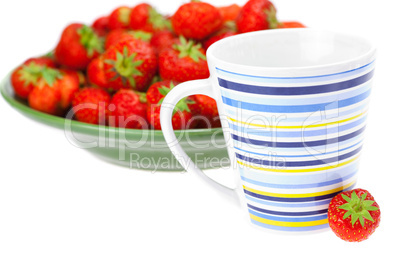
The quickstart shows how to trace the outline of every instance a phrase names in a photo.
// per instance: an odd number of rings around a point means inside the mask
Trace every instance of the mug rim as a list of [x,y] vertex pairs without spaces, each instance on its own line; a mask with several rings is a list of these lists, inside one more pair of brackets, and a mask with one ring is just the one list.
[[[242,74],[255,75],[270,75],[286,77],[292,77],[316,75],[324,75],[351,70],[357,67],[360,67],[374,61],[376,53],[376,48],[370,40],[355,34],[341,33],[334,31],[310,28],[295,28],[293,29],[271,29],[239,34],[222,39],[212,44],[207,51],[207,60],[228,70],[241,70]],[[370,48],[367,51],[358,56],[336,62],[325,64],[319,64],[306,66],[292,67],[286,67],[280,66],[276,67],[268,66],[249,65],[230,62],[222,59],[215,55],[215,51],[226,44],[238,39],[244,38],[246,36],[255,36],[268,35],[282,33],[294,34],[295,33],[304,33],[328,34],[332,34],[348,40],[352,39],[357,42],[364,44]]]

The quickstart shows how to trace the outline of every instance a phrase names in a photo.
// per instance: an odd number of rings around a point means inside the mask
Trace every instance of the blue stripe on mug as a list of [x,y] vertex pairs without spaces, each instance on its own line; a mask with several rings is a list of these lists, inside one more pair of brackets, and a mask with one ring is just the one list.
[[254,169],[239,169],[240,175],[246,178],[253,178],[253,180],[258,181],[264,183],[268,183],[288,185],[299,184],[315,184],[323,182],[330,180],[341,178],[345,178],[351,174],[357,172],[359,164],[359,160],[355,160],[357,161],[352,162],[347,165],[337,168],[335,172],[331,174],[324,174],[324,176],[321,172],[315,173],[305,173],[301,174],[299,173],[295,174],[269,173]]
[[354,172],[346,176],[331,180],[316,183],[304,184],[279,184],[263,182],[250,179],[247,178],[241,175],[241,179],[246,182],[259,186],[271,188],[284,189],[302,189],[315,188],[327,186],[340,183],[341,182],[345,181],[353,177],[357,172],[357,170],[354,171]]
[[246,110],[263,112],[270,113],[297,113],[314,112],[322,110],[326,110],[337,109],[349,106],[360,102],[368,98],[370,94],[371,90],[367,91],[354,97],[343,100],[332,102],[328,102],[319,104],[303,105],[282,106],[268,105],[251,103],[234,100],[226,97],[222,96],[222,100],[224,104],[241,109],[246,109]]
[[317,216],[303,217],[285,217],[273,216],[258,212],[252,209],[248,209],[249,213],[262,219],[265,219],[273,221],[284,222],[295,222],[293,223],[302,222],[307,222],[318,221],[323,220],[327,218],[326,214],[322,214]]
[[[258,104],[273,105],[283,105],[285,106],[300,105],[300,100],[296,98],[292,98],[288,96],[277,96],[273,97],[268,95],[267,96],[259,94],[249,94],[241,92],[235,91],[220,87],[222,96],[226,97],[230,99]],[[340,92],[329,93],[325,94],[315,95],[311,95],[303,96],[303,104],[306,105],[319,104],[343,100],[351,98],[360,95],[365,92],[371,89],[373,83],[369,82],[364,84],[357,87]]]
[[293,155],[297,158],[297,155],[303,156],[307,154],[311,153],[311,149],[318,153],[329,151],[335,151],[351,146],[351,145],[363,140],[364,136],[365,135],[361,134],[360,135],[345,141],[337,143],[323,145],[321,146],[316,146],[312,148],[307,149],[303,147],[291,148],[285,148],[271,147],[267,149],[266,147],[253,144],[244,143],[240,141],[233,140],[233,145],[239,148],[253,152],[265,153],[269,153],[272,155],[276,154],[279,155]]
[[343,191],[346,191],[353,188],[355,184],[353,184],[353,185],[341,191],[339,191],[329,194],[318,196],[307,197],[295,198],[278,197],[263,195],[255,193],[252,192],[245,189],[243,189],[244,193],[251,196],[261,199],[266,200],[281,202],[306,202],[323,200],[327,199],[331,199],[339,193]]
[[[321,121],[324,117],[331,118],[335,117],[340,118],[348,116],[352,114],[367,110],[369,104],[367,100],[355,104],[352,108],[350,106],[345,109],[340,109],[335,111],[331,106],[326,107],[325,110],[316,111],[314,115],[310,113],[308,117],[309,122]],[[263,112],[255,111],[243,110],[241,114],[237,111],[237,108],[226,105],[226,112],[228,116],[232,118],[237,118],[240,114],[242,118],[246,118],[265,119],[265,121],[270,121],[267,119],[272,119],[272,116],[278,116],[277,114],[261,113]],[[303,124],[306,118],[294,116],[296,114],[286,114],[280,118],[280,122],[293,123],[299,123]],[[332,105],[337,105],[337,103],[333,103]]]
[[320,160],[300,161],[291,161],[293,162],[285,161],[274,161],[259,159],[254,158],[245,156],[238,153],[236,153],[236,157],[239,159],[249,163],[254,164],[265,166],[269,166],[292,167],[299,167],[312,166],[330,164],[335,162],[344,160],[353,156],[357,154],[361,151],[362,147],[362,146],[352,151],[342,155],[325,159]]
[[219,78],[218,77],[218,81],[220,86],[231,90],[249,93],[256,94],[273,95],[277,95],[281,96],[286,95],[305,95],[326,93],[344,90],[350,88],[360,85],[368,81],[372,78],[374,74],[374,70],[359,77],[350,80],[329,84],[309,86],[291,87],[282,87],[262,86],[250,85],[233,82]]
[[270,154],[266,154],[255,152],[250,151],[239,148],[235,146],[234,147],[236,150],[251,154],[264,156],[269,157],[276,156],[274,157],[293,158],[312,157],[322,156],[344,151],[354,147],[363,142],[362,141],[361,139],[360,141],[350,146],[334,151],[327,152],[323,153],[316,154],[300,155],[286,155]]
[[365,126],[360,129],[354,132],[335,138],[328,139],[324,140],[309,141],[303,142],[275,142],[258,140],[246,138],[233,134],[231,134],[232,138],[237,141],[244,143],[262,146],[267,147],[293,148],[311,147],[325,145],[342,142],[357,136],[363,133]]
[[327,207],[330,202],[330,199],[320,201],[312,202],[288,203],[290,202],[272,202],[256,198],[246,195],[245,194],[246,199],[252,202],[268,206],[281,208],[311,208],[316,207],[323,206]]
[[364,72],[364,71],[373,67],[375,60],[374,60],[369,63],[357,68],[347,71],[330,74],[313,76],[293,77],[277,77],[261,76],[244,74],[230,71],[224,70],[220,68],[216,67],[217,73],[224,73],[232,75],[237,78],[242,78],[248,81],[255,81],[269,83],[292,83],[305,82],[305,78],[310,82],[321,82],[329,80],[340,79],[338,78],[348,77]]
[[[247,204],[247,206],[251,209],[267,214],[275,215],[280,216],[287,216],[291,217],[306,216],[320,215],[321,214],[327,213],[328,209],[324,209],[315,211],[307,211],[297,212],[277,211],[269,210],[256,207],[250,204]],[[315,220],[324,219],[320,217],[320,218],[315,219],[311,218],[308,219],[310,220]],[[296,220],[290,219],[289,221],[298,221]]]
[[283,137],[292,138],[312,137],[326,135],[334,133],[342,132],[352,128],[358,126],[366,121],[368,115],[365,115],[357,120],[347,124],[335,127],[323,129],[314,130],[294,131],[276,131],[278,130],[273,131],[271,128],[267,129],[255,128],[249,128],[242,126],[236,125],[231,122],[228,122],[230,128],[234,131],[239,132],[243,134],[248,134],[262,136],[271,137],[273,136],[279,138]]

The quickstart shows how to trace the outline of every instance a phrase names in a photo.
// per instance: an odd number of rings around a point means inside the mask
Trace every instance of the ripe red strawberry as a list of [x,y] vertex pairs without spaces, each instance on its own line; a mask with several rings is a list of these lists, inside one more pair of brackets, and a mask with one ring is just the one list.
[[147,32],[142,30],[130,30],[132,31],[128,31],[128,34],[132,36],[136,39],[138,39],[146,42],[149,43],[152,37],[152,33]]
[[145,2],[134,7],[132,10],[130,18],[130,28],[137,30],[141,30],[153,33],[159,31],[169,29],[171,28],[171,24],[169,20],[159,13],[157,12],[155,8]]
[[110,30],[109,27],[109,16],[104,16],[97,18],[93,23],[91,27],[93,28],[93,30],[99,35],[97,36],[105,37]]
[[90,63],[87,68],[87,73],[88,81],[89,83],[97,86],[103,88],[107,88],[107,80],[105,75],[104,64],[102,57],[98,57],[98,58],[93,59]]
[[105,76],[107,80],[107,87],[116,90],[123,88],[130,88],[142,91],[146,89],[146,88],[152,80],[157,70],[157,58],[154,51],[150,45],[150,44],[140,40],[133,39],[131,40],[124,40],[109,48],[103,55]]
[[180,36],[179,42],[161,51],[159,55],[159,73],[163,80],[173,80],[179,82],[183,82],[191,80],[207,78],[210,76],[206,59],[205,50],[201,46],[201,44],[195,44],[193,40],[188,41],[182,36]]
[[109,94],[105,90],[98,88],[84,88],[76,93],[72,101],[73,110],[75,117],[78,121],[93,124],[106,125],[107,108],[109,104],[111,99]]
[[218,7],[219,12],[220,12],[224,22],[229,21],[235,21],[241,9],[241,7],[240,6],[236,4],[226,6]]
[[103,50],[102,43],[97,35],[92,28],[82,24],[76,23],[71,24],[65,28],[62,34],[58,44],[55,50],[55,55],[57,62],[69,68],[74,69],[84,70],[92,59],[98,56]]
[[67,69],[62,69],[64,68],[60,69],[62,73],[66,73],[74,77],[75,80],[78,81],[79,86],[82,87],[86,85],[87,85],[87,80],[83,72],[75,70]]
[[283,21],[285,22],[281,22],[278,24],[278,28],[306,28],[306,26],[299,22],[295,21]]
[[178,84],[177,82],[170,80],[164,80],[152,84],[148,89],[146,95],[146,97],[148,104],[158,104],[165,96],[172,88]]
[[233,31],[228,31],[220,33],[219,33],[212,36],[203,42],[203,46],[206,51],[209,47],[209,46],[218,41],[227,37],[236,35],[237,33]]
[[[193,120],[193,114],[185,101],[188,99],[184,99],[176,105],[176,109],[172,117],[172,125],[174,130],[186,129],[190,129],[196,127],[196,120]],[[147,113],[147,118],[154,130],[161,130],[160,117],[160,113],[161,105],[157,105],[153,104],[153,105],[148,106]]]
[[130,18],[131,12],[131,8],[130,8],[126,6],[122,6],[113,10],[109,17],[109,19],[108,26],[110,30],[119,29],[128,29],[129,27]]
[[147,32],[141,31],[129,31],[122,29],[116,29],[112,31],[106,36],[105,43],[105,49],[108,49],[112,46],[122,41],[132,39],[138,39],[147,42],[149,42],[152,36],[152,34]]
[[19,66],[18,68],[14,70],[11,76],[11,82],[13,86],[14,91],[16,95],[23,99],[27,99],[29,94],[33,89],[40,81],[45,73],[53,69],[47,68],[48,67],[54,67],[55,65],[51,59],[43,57],[44,58],[32,58],[25,61],[23,65]]
[[71,105],[72,99],[75,93],[79,90],[80,84],[80,76],[76,71],[66,70],[61,70],[44,67],[40,73],[40,77],[28,96],[28,102],[30,107],[43,112],[55,115],[62,115]]
[[127,30],[123,29],[113,29],[115,30],[110,31],[105,38],[105,48],[106,50],[120,41],[121,41],[123,35],[127,33]]
[[150,41],[151,46],[154,48],[158,55],[159,55],[160,51],[167,47],[171,47],[175,42],[177,37],[176,37],[174,33],[169,30],[165,30],[163,31],[159,31],[154,33]]
[[120,89],[112,98],[109,107],[109,126],[125,128],[138,129],[149,129],[149,124],[147,121],[147,103],[145,93],[136,92],[130,89]]
[[334,197],[329,204],[328,213],[328,217],[329,225],[335,234],[340,238],[346,241],[353,242],[359,242],[367,239],[375,230],[379,226],[380,220],[380,210],[372,195],[368,191],[359,188],[341,193]]
[[207,3],[201,2],[191,2],[182,5],[171,18],[172,26],[174,30],[177,35],[183,35],[184,37],[199,40],[201,40],[212,34],[220,29],[223,23],[223,19],[219,10],[215,7]]
[[[168,93],[172,89],[177,85],[177,82],[166,80],[164,81],[157,82],[152,85],[147,92],[146,97],[148,101],[147,116],[148,121],[154,129],[161,130],[160,119],[160,112],[161,104],[164,98]],[[172,117],[172,121],[173,129],[177,130],[182,129],[187,129],[196,127],[197,120],[192,119],[195,111],[192,109],[198,108],[198,107],[192,97],[188,97],[183,99],[176,105],[174,113]]]
[[65,111],[60,107],[60,103],[62,98],[60,88],[60,79],[62,79],[63,75],[58,69],[43,67],[40,72],[40,76],[35,85],[32,89],[28,96],[28,103],[31,108],[42,112],[54,115],[61,115]]
[[61,76],[57,81],[60,93],[60,101],[59,106],[62,111],[65,111],[71,106],[74,95],[79,91],[80,86],[81,82],[80,79],[82,79],[83,75],[83,74],[75,71],[67,70],[61,70]]
[[[204,95],[195,95],[191,97],[195,100],[195,104],[191,105],[190,106],[191,109],[196,111],[197,115],[198,123],[197,127],[200,128],[216,128],[221,127],[221,124],[218,111],[216,102],[214,99]],[[194,105],[196,107],[191,107]]]
[[59,89],[58,82],[56,81],[50,85],[43,80],[37,85],[33,88],[28,97],[28,103],[31,108],[48,114],[55,115],[62,115],[63,111],[59,106],[61,99],[61,93]]
[[34,63],[38,65],[45,66],[53,68],[56,68],[57,66],[57,65],[54,60],[50,57],[46,56],[41,56],[43,57],[39,57],[31,58],[27,59],[23,64],[23,65],[27,65],[31,63]]
[[241,9],[238,16],[236,20],[237,27],[239,32],[242,33],[270,29],[275,29],[278,25],[278,21],[276,17],[276,9],[274,5],[268,0],[249,0]]

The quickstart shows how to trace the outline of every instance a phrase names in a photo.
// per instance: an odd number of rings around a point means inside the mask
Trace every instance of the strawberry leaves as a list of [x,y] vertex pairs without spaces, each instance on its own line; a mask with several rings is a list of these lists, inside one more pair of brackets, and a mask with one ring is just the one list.
[[194,104],[195,102],[187,98],[184,98],[182,99],[176,104],[175,109],[175,114],[178,111],[184,112],[183,111],[191,112],[190,108],[189,108],[188,104]]
[[26,86],[29,84],[36,85],[36,84],[38,80],[42,75],[41,74],[43,67],[43,66],[36,64],[32,62],[28,65],[24,65],[19,72],[21,82],[22,81],[24,81],[24,86]]
[[124,25],[128,25],[130,20],[131,10],[130,8],[126,7],[122,7],[118,9],[118,20]]
[[[166,96],[175,86],[173,82],[170,82],[170,83],[169,87],[165,86],[159,87],[158,90],[161,95]],[[164,99],[164,97],[159,100],[158,105],[161,105]]]
[[271,6],[269,9],[265,10],[266,17],[269,24],[269,28],[271,29],[275,29],[278,28],[279,22],[276,15],[276,10],[274,6]]
[[180,43],[178,44],[174,44],[173,47],[175,50],[179,51],[179,58],[188,57],[190,57],[194,62],[198,62],[201,58],[201,60],[206,60],[206,57],[204,53],[200,50],[202,46],[200,45],[202,44],[195,44],[193,40],[186,40],[185,37],[181,36],[179,38]]
[[[188,105],[191,104],[192,104],[196,103],[192,100],[188,98],[183,98],[176,104],[173,115],[177,112],[179,111],[183,112],[184,111],[191,112],[191,111]],[[171,82],[169,86],[170,87],[165,86],[159,87],[158,90],[161,95],[166,96],[175,86],[173,82]],[[164,97],[160,99],[157,105],[161,105],[164,99]]]
[[343,219],[347,219],[350,215],[351,217],[352,227],[358,219],[362,227],[364,227],[365,218],[366,219],[373,222],[375,222],[369,212],[370,211],[375,211],[380,208],[373,206],[374,201],[370,200],[365,200],[367,196],[367,193],[365,193],[359,198],[355,192],[351,193],[351,198],[343,194],[342,193],[342,198],[347,202],[337,208],[341,209],[346,210],[345,215],[344,213]]
[[172,28],[171,22],[165,18],[162,14],[158,13],[155,8],[151,7],[150,7],[148,11],[149,15],[148,19],[149,23],[151,23],[155,31],[156,30],[160,30],[167,29],[171,30]]
[[79,29],[78,28],[77,32],[80,37],[80,43],[84,46],[87,51],[88,58],[93,56],[95,52],[102,53],[103,51],[103,43],[99,37],[97,35],[92,28],[85,25],[84,25]]
[[141,30],[138,30],[134,31],[129,31],[128,33],[134,37],[134,38],[144,41],[148,42],[150,41],[152,37],[152,33],[149,33]]
[[33,62],[29,63],[31,64],[26,65],[25,64],[19,72],[21,81],[24,81],[24,85],[27,86],[28,84],[37,85],[41,78],[42,79],[50,86],[54,86],[53,85],[57,79],[61,79],[63,77],[62,76],[61,72],[56,69],[50,68],[45,66],[39,65]]
[[42,71],[42,76],[43,78],[49,86],[53,86],[53,85],[57,79],[61,79],[63,76],[59,70],[55,69],[44,67]]
[[142,92],[136,92],[136,93],[139,97],[140,102],[143,103],[147,103],[146,93]]
[[115,77],[111,80],[114,80],[120,77],[122,78],[124,84],[129,83],[132,88],[136,86],[135,78],[132,76],[143,76],[142,72],[136,68],[143,64],[144,60],[135,60],[137,53],[131,53],[130,55],[128,49],[125,45],[122,53],[118,51],[116,53],[116,60],[110,60],[112,59],[105,60],[105,62],[113,67],[109,70],[116,73]]

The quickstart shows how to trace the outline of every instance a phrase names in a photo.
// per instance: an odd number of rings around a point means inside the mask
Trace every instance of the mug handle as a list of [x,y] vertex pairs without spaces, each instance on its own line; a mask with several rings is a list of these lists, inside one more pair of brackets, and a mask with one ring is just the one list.
[[[173,88],[165,97],[160,109],[160,118],[161,128],[165,139],[172,153],[187,172],[196,177],[198,177],[215,189],[228,197],[238,199],[235,188],[231,188],[205,175],[203,171],[199,169],[182,148],[175,135],[172,124],[172,120],[171,120],[175,106],[180,100],[191,95],[200,94],[216,99],[213,92],[211,83],[209,79],[203,79],[199,80],[193,80],[182,83]],[[233,176],[233,182],[235,182],[235,178]]]

